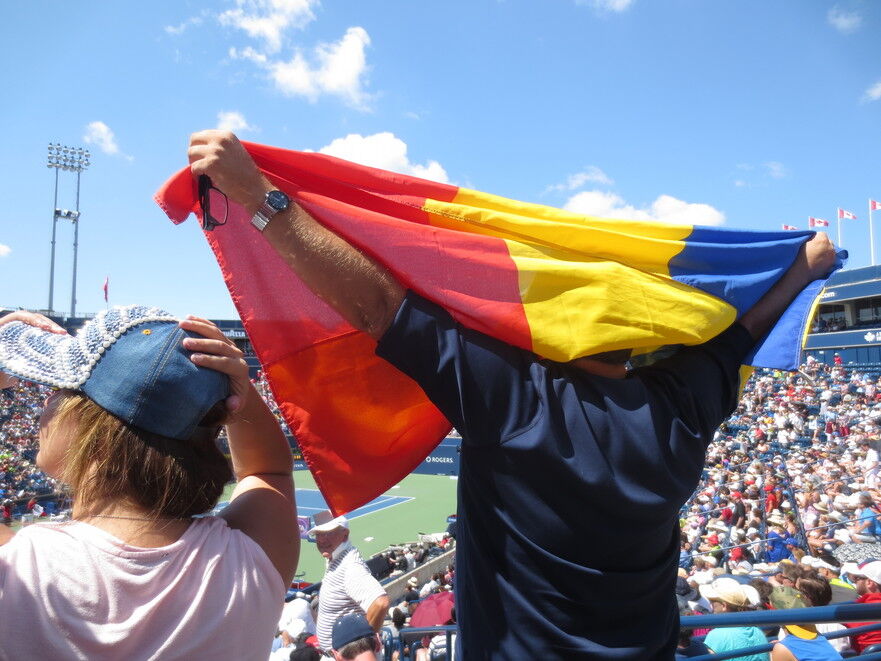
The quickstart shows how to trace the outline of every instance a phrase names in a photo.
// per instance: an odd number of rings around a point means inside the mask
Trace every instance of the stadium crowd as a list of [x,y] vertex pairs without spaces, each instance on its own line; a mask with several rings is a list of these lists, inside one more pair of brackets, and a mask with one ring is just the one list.
[[[831,367],[809,358],[798,373],[757,372],[748,382],[736,412],[720,428],[709,447],[703,483],[682,510],[681,527],[680,574],[677,590],[683,614],[695,614],[719,611],[707,597],[718,593],[718,580],[735,582],[724,586],[741,606],[724,605],[729,610],[763,608],[773,586],[797,588],[807,605],[824,605],[833,601],[879,601],[878,584],[864,575],[872,572],[858,563],[881,558],[881,537],[878,440],[881,427],[881,381],[879,373],[848,368],[838,358]],[[836,649],[860,652],[881,641],[877,632],[832,641]],[[733,586],[749,582],[762,598]],[[706,643],[717,653],[732,648],[718,641],[715,649],[709,636]],[[740,636],[740,647],[757,638]]]
[[12,388],[0,390],[0,500],[3,504],[4,510],[18,500],[28,500],[34,497],[52,493],[56,490],[57,486],[54,480],[48,477],[35,466],[37,447],[38,420],[48,389],[31,383],[20,382]]

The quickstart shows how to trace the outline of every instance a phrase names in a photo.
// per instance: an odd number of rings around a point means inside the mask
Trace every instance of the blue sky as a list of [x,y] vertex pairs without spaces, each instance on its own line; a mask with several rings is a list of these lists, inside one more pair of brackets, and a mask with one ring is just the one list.
[[[808,215],[830,220],[833,239],[837,206],[859,216],[843,225],[843,242],[853,267],[869,264],[867,198],[881,199],[881,3],[877,0],[716,0],[364,0],[354,1],[277,0],[44,2],[6,3],[0,27],[3,145],[0,161],[0,306],[42,308],[47,306],[54,175],[46,166],[47,142],[90,148],[93,164],[82,176],[77,312],[97,311],[104,306],[102,284],[110,276],[110,304],[147,303],[218,318],[234,317],[234,310],[206,242],[193,221],[174,227],[151,200],[164,178],[186,164],[187,135],[202,128],[230,126],[244,139],[296,149],[323,150],[346,158],[511,197],[603,215],[777,230],[783,223],[806,229]],[[70,222],[59,221],[54,309],[70,310],[73,231]],[[73,208],[75,176],[61,173],[58,207]]]

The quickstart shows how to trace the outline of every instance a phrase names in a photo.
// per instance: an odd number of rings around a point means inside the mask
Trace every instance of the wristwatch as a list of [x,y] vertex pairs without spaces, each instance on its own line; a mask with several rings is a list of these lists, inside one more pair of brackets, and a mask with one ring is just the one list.
[[270,220],[278,213],[286,210],[290,204],[290,197],[280,190],[272,190],[266,193],[264,200],[260,207],[252,218],[251,223],[258,231],[263,232]]

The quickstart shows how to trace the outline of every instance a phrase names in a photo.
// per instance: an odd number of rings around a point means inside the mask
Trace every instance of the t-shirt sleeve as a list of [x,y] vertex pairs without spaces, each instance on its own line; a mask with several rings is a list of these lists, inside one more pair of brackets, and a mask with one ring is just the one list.
[[516,434],[532,421],[539,407],[534,380],[542,372],[534,354],[478,332],[459,326],[445,309],[410,291],[401,306],[392,325],[380,340],[376,353],[416,381],[434,404],[462,434],[464,442],[475,444],[494,444]]
[[365,565],[358,563],[353,563],[346,571],[344,582],[346,592],[352,600],[358,603],[362,610],[366,613],[376,599],[386,594],[380,583],[374,578]]

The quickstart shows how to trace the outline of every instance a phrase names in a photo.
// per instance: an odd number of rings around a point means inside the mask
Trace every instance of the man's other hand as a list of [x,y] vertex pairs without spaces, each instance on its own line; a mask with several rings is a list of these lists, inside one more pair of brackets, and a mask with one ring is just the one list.
[[229,131],[215,130],[206,130],[191,134],[188,152],[188,158],[193,176],[206,175],[212,180],[213,186],[220,190],[232,200],[245,207],[248,213],[253,216],[264,200],[265,193],[274,187],[261,173],[251,157],[236,136]]

